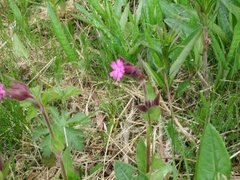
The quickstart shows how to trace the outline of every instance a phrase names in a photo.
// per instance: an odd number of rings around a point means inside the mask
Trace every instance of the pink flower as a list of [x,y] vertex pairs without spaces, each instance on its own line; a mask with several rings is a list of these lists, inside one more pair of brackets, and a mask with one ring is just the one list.
[[0,83],[0,99],[1,101],[4,97],[6,93],[6,90],[5,92],[4,87],[2,83]]
[[112,62],[111,65],[112,70],[113,70],[110,74],[110,75],[113,79],[117,81],[121,80],[124,75],[125,72],[124,67],[124,62],[123,60],[119,58],[120,59],[116,59],[118,60]]

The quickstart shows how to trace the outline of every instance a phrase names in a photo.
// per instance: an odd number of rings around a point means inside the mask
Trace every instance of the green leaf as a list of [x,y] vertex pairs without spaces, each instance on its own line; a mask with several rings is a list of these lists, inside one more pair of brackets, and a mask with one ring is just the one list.
[[73,179],[71,180],[78,179],[79,179],[75,172],[74,172],[71,156],[70,149],[68,148],[64,151],[63,156],[63,161],[66,172],[66,174],[68,178],[69,179]]
[[128,3],[123,12],[119,23],[120,23],[121,30],[124,31],[125,31],[126,24],[128,20],[129,6],[129,5]]
[[138,23],[140,19],[142,14],[142,11],[143,7],[142,9],[143,5],[143,0],[140,0],[135,14],[134,13],[135,17],[135,19],[136,25]]
[[79,88],[71,86],[69,86],[67,87],[62,89],[62,99],[65,100],[66,100],[71,97],[77,95],[79,95],[81,92]]
[[227,58],[229,62],[232,58],[237,47],[239,47],[240,39],[240,20],[239,20],[236,25],[234,29],[233,37],[229,52],[228,53]]
[[234,14],[237,19],[239,20],[240,16],[240,8],[232,3],[230,0],[221,0],[221,1],[227,8],[230,12]]
[[182,65],[187,57],[191,51],[194,45],[198,39],[200,34],[200,31],[197,31],[197,34],[196,32],[193,33],[196,33],[195,35],[183,49],[179,56],[178,57],[171,66],[170,68],[170,72],[169,73],[171,81],[173,81],[173,80],[179,71]]
[[15,0],[8,0],[9,4],[10,7],[13,13],[17,23],[19,24],[17,25],[22,25],[23,23],[23,21],[24,19],[20,10],[14,1]]
[[196,169],[195,178],[196,180],[211,179],[230,179],[231,171],[231,163],[228,152],[220,135],[216,129],[210,124],[208,124],[203,134],[201,139],[200,150],[197,162]]
[[146,173],[146,147],[143,139],[141,138],[138,143],[136,153],[136,160],[138,168],[141,172]]
[[29,55],[28,56],[28,52],[26,48],[19,38],[16,34],[13,34],[13,50],[14,54],[18,57],[26,58],[27,59]]
[[90,118],[83,113],[78,113],[72,116],[72,117],[67,120],[67,124],[70,125],[78,123],[78,124],[85,125],[89,125],[90,123]]
[[62,152],[62,151],[64,148],[64,144],[65,144],[64,140],[64,136],[63,129],[62,127],[55,123],[52,125],[52,129],[54,133],[54,137],[55,136],[53,140],[51,137],[51,150],[53,153],[57,153]]
[[156,180],[169,179],[167,178],[165,177],[173,171],[172,165],[171,167],[170,165],[165,163],[161,158],[156,155],[155,154],[152,158],[151,165],[151,170],[149,174],[149,179],[152,180]]
[[51,153],[51,140],[50,135],[47,135],[43,140],[41,144],[41,149],[44,157],[50,157]]
[[160,120],[161,110],[158,106],[154,106],[150,108],[149,108],[147,112],[142,114],[144,115],[142,116],[144,120],[148,121],[149,117],[151,121],[152,122],[156,122]]
[[0,180],[4,180],[4,177],[2,172],[0,170]]
[[97,163],[97,164],[90,168],[89,171],[89,175],[90,175],[101,169],[103,167],[104,167],[103,163]]
[[[8,175],[10,168],[9,170],[10,165],[10,161],[9,160],[4,162],[4,166],[2,172],[0,171],[2,174],[4,178],[5,176],[5,179]],[[1,175],[0,178],[1,180]]]
[[78,56],[76,52],[71,46],[65,34],[64,29],[61,24],[57,16],[56,15],[52,6],[49,2],[48,5],[48,14],[52,23],[52,25],[53,31],[57,38],[57,39],[61,45],[61,46],[68,57],[70,61],[75,61],[78,57]]
[[176,98],[178,98],[182,96],[187,89],[188,91],[189,86],[191,85],[190,81],[186,80],[186,81],[181,82],[178,87],[176,91]]
[[78,129],[69,128],[65,128],[66,130],[66,136],[67,140],[65,141],[67,141],[69,146],[75,148],[75,149],[80,151],[83,150],[84,146],[84,134]]
[[156,94],[152,85],[151,82],[147,81],[149,82],[146,82],[146,94],[147,100],[150,100],[151,101],[155,99],[156,95]]
[[153,70],[152,69],[146,62],[143,62],[144,68],[147,73],[149,76],[150,77],[156,82],[159,87],[164,88],[165,86],[164,82],[163,81],[157,73]]
[[114,170],[116,178],[116,180],[147,180],[147,177],[136,169],[136,168],[128,164],[124,163],[120,161],[115,161],[114,166]]
[[63,87],[65,88],[59,87],[54,87],[47,90],[43,93],[42,98],[43,103],[45,104],[49,102],[52,102],[56,100],[62,100],[64,101],[68,99],[73,96],[78,95],[81,93],[79,88],[71,86],[67,86],[69,87]]
[[41,137],[42,136],[49,134],[49,132],[48,128],[38,128],[34,130],[32,136],[32,137],[34,141]]
[[100,1],[96,0],[90,0],[88,1],[91,6],[92,6],[95,11],[97,11],[97,13],[101,15],[103,18],[106,17],[106,12],[102,6],[101,5]]

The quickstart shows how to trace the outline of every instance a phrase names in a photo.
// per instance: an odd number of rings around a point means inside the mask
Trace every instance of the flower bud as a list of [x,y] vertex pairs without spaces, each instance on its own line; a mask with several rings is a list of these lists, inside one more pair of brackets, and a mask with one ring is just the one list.
[[138,105],[138,110],[142,111],[143,112],[147,112],[151,107],[158,106],[160,103],[160,93],[158,93],[156,97],[152,100],[145,100],[144,104]]
[[12,99],[14,99],[18,101],[22,101],[28,99],[33,99],[33,97],[29,89],[26,85],[22,83],[17,81],[13,81],[12,85],[7,89],[6,96]]
[[130,63],[125,61],[124,59],[120,58],[124,63],[124,66],[125,74],[130,76],[136,79],[140,80],[144,80],[145,78],[145,77],[141,70],[136,66]]

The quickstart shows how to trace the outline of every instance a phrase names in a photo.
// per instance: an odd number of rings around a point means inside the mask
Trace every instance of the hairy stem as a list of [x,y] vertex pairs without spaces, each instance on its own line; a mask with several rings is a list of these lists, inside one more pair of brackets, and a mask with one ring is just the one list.
[[[50,120],[42,103],[43,102],[36,102],[34,103],[37,108],[38,108],[44,119],[46,123],[49,130],[50,136],[51,136],[51,140],[54,140],[55,138],[54,132],[51,126]],[[60,165],[61,170],[62,174],[64,180],[65,180],[69,179],[67,177],[66,170],[64,166],[64,164],[62,158],[62,154],[61,152],[59,153],[55,153],[55,156]]]
[[56,152],[55,156],[57,157],[58,162],[59,162],[62,174],[64,180],[68,180],[65,167],[62,159],[62,153],[57,154]]
[[54,139],[55,137],[55,136],[50,123],[50,120],[42,103],[40,102],[38,102],[38,104],[39,110],[42,115],[43,116],[49,130],[51,138]]

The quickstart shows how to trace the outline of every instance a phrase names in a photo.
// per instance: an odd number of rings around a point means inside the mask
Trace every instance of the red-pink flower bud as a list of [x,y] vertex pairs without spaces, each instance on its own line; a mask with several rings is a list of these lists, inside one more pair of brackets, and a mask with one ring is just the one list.
[[147,112],[148,108],[146,105],[138,105],[137,107],[139,111],[146,112]]
[[137,106],[139,110],[143,112],[147,112],[149,108],[156,106],[158,106],[160,103],[160,93],[158,93],[156,97],[152,100],[145,100],[144,104],[140,105]]
[[29,89],[26,85],[22,83],[17,81],[13,81],[12,85],[7,89],[6,96],[12,99],[14,99],[18,101],[22,101],[28,99],[33,99],[33,97]]
[[123,62],[124,72],[124,74],[132,77],[136,79],[141,80],[145,79],[145,77],[141,70],[136,66],[126,61],[121,57],[119,57],[118,60],[122,62]]

